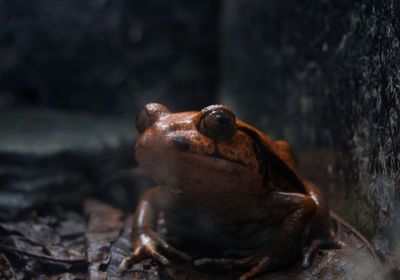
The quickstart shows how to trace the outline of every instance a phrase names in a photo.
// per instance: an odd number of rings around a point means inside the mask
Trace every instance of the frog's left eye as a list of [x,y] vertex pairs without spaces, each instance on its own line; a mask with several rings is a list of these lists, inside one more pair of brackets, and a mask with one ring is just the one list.
[[155,123],[160,117],[170,113],[170,111],[164,106],[160,104],[156,103],[150,103],[144,106],[144,107],[139,114],[136,119],[136,127],[139,133],[141,134]]
[[217,108],[219,109],[212,110],[205,115],[200,121],[198,128],[201,133],[211,138],[216,141],[220,142],[225,141],[231,138],[235,133],[237,129],[236,122],[234,114],[230,111],[223,108]]
[[136,127],[139,133],[140,134],[141,134],[148,128],[154,124],[155,120],[146,110],[142,110],[137,116],[136,121]]

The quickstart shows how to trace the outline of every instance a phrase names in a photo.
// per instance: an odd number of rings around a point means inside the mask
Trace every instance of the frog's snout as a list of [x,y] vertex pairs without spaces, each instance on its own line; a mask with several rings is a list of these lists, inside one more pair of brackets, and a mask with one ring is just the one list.
[[175,136],[172,138],[172,142],[174,146],[174,147],[180,150],[188,150],[190,147],[190,141],[187,137],[183,136]]

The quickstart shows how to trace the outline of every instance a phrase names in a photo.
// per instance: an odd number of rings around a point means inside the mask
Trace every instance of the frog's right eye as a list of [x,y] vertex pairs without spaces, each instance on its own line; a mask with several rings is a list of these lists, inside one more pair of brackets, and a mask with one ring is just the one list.
[[203,109],[204,115],[197,126],[199,131],[206,136],[209,137],[218,142],[222,142],[229,139],[236,133],[237,129],[235,116],[232,111],[228,108],[224,106],[218,105],[212,105]]
[[160,104],[156,103],[150,103],[146,105],[138,115],[136,119],[136,127],[139,133],[141,134],[155,123],[160,117],[170,113],[170,111],[164,106]]

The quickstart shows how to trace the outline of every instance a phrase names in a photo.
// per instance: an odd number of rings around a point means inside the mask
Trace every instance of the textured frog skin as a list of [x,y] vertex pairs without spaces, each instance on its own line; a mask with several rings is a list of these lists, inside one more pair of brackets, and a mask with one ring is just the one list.
[[[141,168],[151,176],[158,185],[144,193],[140,201],[135,214],[133,230],[134,261],[147,257],[151,257],[166,265],[170,263],[168,256],[175,255],[187,261],[194,261],[193,257],[179,249],[182,241],[222,253],[216,257],[202,256],[194,260],[195,265],[217,265],[227,268],[237,267],[247,270],[240,279],[249,279],[261,273],[284,266],[303,253],[303,265],[307,266],[314,251],[323,243],[329,243],[336,247],[341,245],[333,235],[329,212],[318,188],[300,177],[295,158],[288,144],[283,141],[275,141],[255,128],[237,119],[228,107],[221,105],[211,105],[198,112],[172,113],[161,104],[151,103],[144,107],[137,120],[137,128],[141,134],[136,145],[136,158]],[[167,232],[164,236],[156,233],[156,225],[160,213],[163,213]],[[226,257],[223,252],[237,251],[243,257],[235,258]]]

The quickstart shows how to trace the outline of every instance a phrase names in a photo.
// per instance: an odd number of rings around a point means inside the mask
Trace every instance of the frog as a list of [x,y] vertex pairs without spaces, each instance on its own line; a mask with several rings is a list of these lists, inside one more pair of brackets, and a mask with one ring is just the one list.
[[[170,265],[175,257],[196,267],[215,266],[231,269],[240,269],[243,273],[239,280],[251,279],[264,273],[284,267],[300,257],[302,267],[308,267],[315,252],[323,243],[338,248],[346,245],[335,237],[330,211],[318,187],[301,177],[297,160],[290,146],[286,141],[273,139],[254,127],[238,119],[229,107],[222,105],[210,105],[199,111],[193,111],[173,113],[162,104],[148,103],[139,113],[136,122],[136,128],[140,134],[135,147],[135,154],[138,165],[158,184],[144,193],[141,197],[134,215],[132,228],[133,260],[138,261],[148,257],[164,265]],[[210,255],[194,256],[183,250],[183,244],[194,244],[201,248],[212,248]],[[161,216],[165,229],[164,234],[157,230]]]

